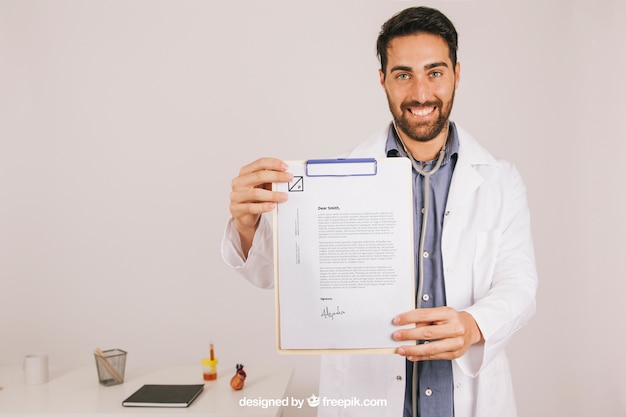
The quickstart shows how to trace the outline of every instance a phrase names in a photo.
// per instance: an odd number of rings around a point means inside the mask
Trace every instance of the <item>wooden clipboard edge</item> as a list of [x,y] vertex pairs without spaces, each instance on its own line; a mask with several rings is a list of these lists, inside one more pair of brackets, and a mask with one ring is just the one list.
[[[274,285],[275,298],[275,318],[276,348],[278,353],[284,355],[315,355],[338,354],[397,354],[397,348],[390,347],[386,348],[364,348],[310,349],[284,349],[281,347],[280,332],[280,303],[279,280],[278,253],[278,233],[276,233],[278,222],[278,209],[277,207],[272,211],[273,231]],[[298,164],[306,164],[308,160],[294,160],[285,162],[289,165]],[[276,184],[272,182],[272,192],[277,190]],[[413,243],[413,237],[411,234],[411,243]],[[413,284],[413,292],[416,291]],[[412,268],[414,275],[414,264]],[[375,159],[378,164],[379,159]]]
[[321,355],[344,354],[365,354],[369,355],[376,354],[397,354],[397,348],[349,348],[327,349],[283,349],[278,346],[278,353],[285,355]]
[[[274,285],[275,319],[276,349],[280,350],[280,304],[279,281],[278,249],[278,233],[276,233],[278,222],[277,206],[273,211],[272,216],[273,226],[273,239]],[[272,191],[276,191],[276,185],[272,183]]]

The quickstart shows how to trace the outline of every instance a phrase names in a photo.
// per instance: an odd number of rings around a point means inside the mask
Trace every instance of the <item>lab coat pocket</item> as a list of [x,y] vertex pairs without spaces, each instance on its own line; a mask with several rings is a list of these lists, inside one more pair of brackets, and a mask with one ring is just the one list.
[[483,297],[490,288],[498,256],[498,249],[502,234],[500,229],[493,229],[495,230],[483,231],[478,232],[476,236],[476,245],[473,262],[473,275],[474,295],[475,299],[479,299]]

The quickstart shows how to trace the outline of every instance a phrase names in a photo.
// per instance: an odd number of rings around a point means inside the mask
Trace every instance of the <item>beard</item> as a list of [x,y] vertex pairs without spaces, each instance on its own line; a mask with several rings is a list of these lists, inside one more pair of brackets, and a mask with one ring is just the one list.
[[[418,142],[427,142],[435,138],[441,133],[443,129],[447,127],[454,100],[454,91],[449,101],[445,105],[441,100],[437,100],[421,103],[414,101],[410,101],[402,103],[399,111],[394,110],[391,102],[388,103],[396,125],[407,137]],[[435,111],[440,115],[432,122],[416,122],[409,117],[408,113],[410,113],[409,108],[418,108],[421,107],[436,107]]]

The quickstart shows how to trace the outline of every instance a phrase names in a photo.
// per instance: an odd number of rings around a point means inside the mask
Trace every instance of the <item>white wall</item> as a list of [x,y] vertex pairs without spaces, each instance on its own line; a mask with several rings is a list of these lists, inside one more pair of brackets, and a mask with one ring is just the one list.
[[[395,12],[418,2],[385,0],[261,1],[36,1],[0,0],[0,365],[18,365],[26,352],[48,351],[54,369],[93,364],[92,349],[118,347],[129,351],[129,366],[160,364],[196,364],[214,341],[224,374],[237,362],[295,365],[296,375],[289,394],[303,398],[317,392],[317,357],[283,357],[274,352],[273,293],[252,287],[223,265],[218,246],[228,213],[230,182],[242,164],[267,154],[287,159],[331,156],[349,148],[389,121],[387,106],[378,83],[374,44],[381,23]],[[511,343],[510,353],[521,416],[625,416],[626,411],[621,308],[626,287],[624,242],[626,202],[622,163],[626,148],[623,128],[626,61],[622,39],[626,38],[626,3],[622,0],[540,0],[522,1],[425,1],[449,14],[459,30],[462,78],[453,116],[496,154],[514,161],[525,177],[533,217],[540,282],[538,315]],[[288,408],[286,417],[313,415]]]

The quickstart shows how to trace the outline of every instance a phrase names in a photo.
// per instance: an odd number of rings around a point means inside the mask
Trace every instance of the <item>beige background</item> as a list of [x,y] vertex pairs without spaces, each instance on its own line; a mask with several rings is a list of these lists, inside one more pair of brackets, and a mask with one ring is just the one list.
[[[387,123],[390,115],[378,79],[374,43],[381,23],[395,12],[417,1],[368,0],[112,1],[80,0],[36,1],[0,0],[0,365],[19,365],[25,353],[47,351],[53,369],[92,364],[93,348],[122,348],[129,352],[128,364],[196,364],[214,341],[223,374],[230,374],[236,362],[294,365],[297,371],[289,395],[304,398],[317,392],[318,357],[281,357],[274,350],[273,293],[252,287],[223,265],[218,248],[227,214],[229,185],[241,165],[268,154],[286,159],[329,157],[348,149]],[[511,342],[510,352],[521,417],[626,416],[626,365],[623,359],[626,199],[623,175],[626,53],[626,3],[622,0],[542,0],[518,1],[426,1],[451,16],[460,34],[461,81],[453,117],[494,153],[515,162],[525,178],[532,212],[540,281],[538,316]],[[312,416],[313,410],[285,409],[285,416]]]

